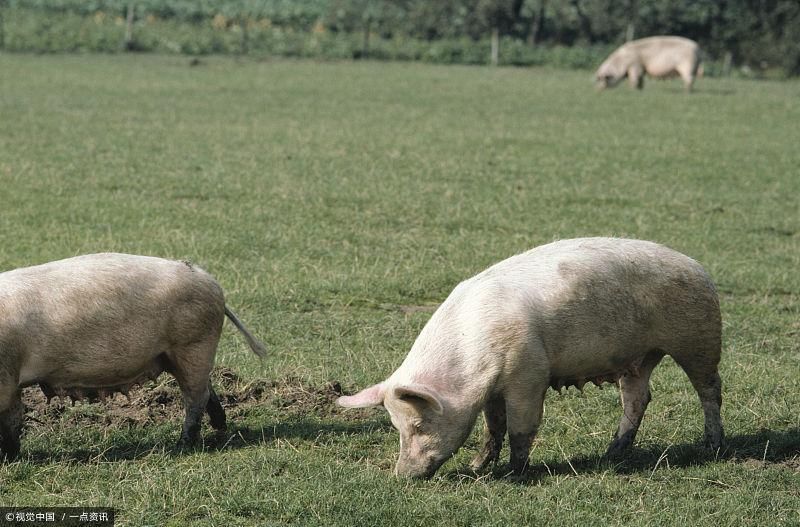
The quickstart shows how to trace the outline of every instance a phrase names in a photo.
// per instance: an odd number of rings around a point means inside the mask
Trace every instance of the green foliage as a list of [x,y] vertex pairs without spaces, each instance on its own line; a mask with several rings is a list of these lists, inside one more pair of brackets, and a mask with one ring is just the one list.
[[[175,20],[137,21],[134,47],[139,51],[196,55],[248,53],[252,55],[336,59],[350,59],[362,56],[363,36],[347,31],[304,32],[281,26],[252,24],[247,26],[235,25],[216,28],[210,23],[200,27]],[[28,10],[11,11],[5,39],[6,50],[17,52],[101,52],[112,53],[121,51],[124,32],[123,18],[97,14],[90,18],[68,13],[46,15]],[[427,62],[449,64],[487,64],[489,59],[489,41],[457,38],[426,41],[400,36],[381,38],[376,36],[370,40],[368,53],[370,58],[382,60],[421,60]],[[573,68],[588,68],[602,61],[610,48],[606,46],[577,48],[555,47],[530,47],[515,39],[504,37],[501,49],[500,63],[510,65],[551,65]]]
[[149,15],[164,19],[172,19],[180,21],[199,23],[212,19],[218,15],[233,19],[267,19],[275,24],[308,29],[329,10],[329,0],[226,0],[222,1],[204,0],[75,0],[6,0],[9,7],[16,9],[29,9],[52,13],[72,13],[90,17],[98,12],[108,13],[113,16],[125,16],[129,4],[133,5],[137,14],[141,17]]
[[[478,53],[493,30],[497,30],[510,50],[500,50],[506,64],[535,64],[549,52],[524,50],[524,45],[544,44],[547,48],[574,47],[615,47],[624,42],[626,35],[639,37],[662,34],[677,34],[697,40],[712,63],[729,55],[734,65],[745,66],[754,74],[778,72],[784,75],[800,75],[800,3],[795,0],[772,0],[764,3],[747,0],[575,0],[564,2],[541,0],[298,0],[88,0],[6,0],[0,3],[0,47],[45,52],[60,50],[86,51],[116,49],[108,28],[96,22],[99,16],[120,24],[131,4],[135,12],[134,50],[160,50],[164,47],[194,53],[251,53],[250,33],[256,33],[254,50],[260,54],[278,48],[280,55],[309,56],[308,48],[330,39],[335,49],[315,56],[364,57],[419,56],[433,61],[478,64],[488,61]],[[284,34],[305,33],[306,37],[263,34],[265,28],[279,28]],[[33,16],[42,19],[38,25],[22,19],[22,27],[14,27],[18,20]],[[415,48],[392,51],[398,40]],[[235,35],[210,35],[209,27]],[[179,36],[172,39],[166,29],[174,29]],[[325,32],[340,34],[336,37],[319,36]],[[36,31],[48,32],[47,38],[39,36]],[[341,49],[347,41],[349,49]]]

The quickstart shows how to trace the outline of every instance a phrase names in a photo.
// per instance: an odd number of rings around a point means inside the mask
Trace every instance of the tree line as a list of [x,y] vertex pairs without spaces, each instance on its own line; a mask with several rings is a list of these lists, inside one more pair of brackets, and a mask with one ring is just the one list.
[[800,1],[796,0],[436,0],[331,0],[327,21],[332,27],[350,31],[369,27],[389,36],[397,32],[428,40],[467,36],[472,39],[481,39],[491,35],[519,39],[530,45],[555,45],[576,46],[602,44],[618,44],[634,38],[657,35],[680,35],[696,40],[710,57],[756,68],[781,68],[791,75],[800,75]]
[[[520,54],[524,48],[615,46],[633,38],[669,34],[684,36],[698,41],[709,59],[757,70],[779,69],[789,75],[800,75],[800,0],[302,0],[0,0],[0,12],[19,10],[47,15],[67,14],[88,17],[104,12],[125,19],[131,27],[138,22],[155,19],[204,26],[214,24],[243,29],[246,42],[248,28],[268,26],[296,31],[350,35],[357,44],[352,56],[369,56],[377,52],[377,42],[404,39],[433,44],[461,42],[466,49],[474,42],[490,41],[493,60],[510,45]],[[127,38],[136,38],[132,31]]]

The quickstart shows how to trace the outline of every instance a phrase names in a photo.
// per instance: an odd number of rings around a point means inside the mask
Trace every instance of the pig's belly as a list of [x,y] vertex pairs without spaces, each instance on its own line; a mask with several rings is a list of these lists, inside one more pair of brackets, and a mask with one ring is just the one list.
[[648,349],[643,347],[632,347],[628,348],[610,345],[605,345],[601,342],[596,342],[594,346],[568,350],[551,363],[550,374],[550,386],[557,390],[563,387],[575,386],[581,389],[587,382],[591,382],[599,386],[605,382],[615,382],[625,375],[637,375]]
[[157,378],[167,367],[163,354],[140,362],[116,365],[109,361],[83,365],[78,369],[76,365],[49,370],[41,365],[30,364],[22,369],[20,373],[19,386],[26,386],[39,384],[48,398],[55,396],[63,397],[68,396],[74,399],[91,399],[102,398],[117,392],[126,393],[132,386]]
[[645,69],[650,76],[657,78],[669,78],[677,75],[676,63],[671,61],[669,62],[660,62],[652,64],[647,64]]

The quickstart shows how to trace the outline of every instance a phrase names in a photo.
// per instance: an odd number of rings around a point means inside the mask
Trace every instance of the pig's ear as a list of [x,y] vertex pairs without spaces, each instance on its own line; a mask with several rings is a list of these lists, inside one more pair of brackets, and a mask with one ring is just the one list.
[[392,394],[399,399],[412,403],[422,403],[432,409],[436,414],[443,414],[443,405],[440,397],[435,391],[425,386],[418,384],[409,384],[395,387]]
[[372,407],[382,405],[385,395],[385,387],[383,383],[379,383],[363,390],[352,396],[343,396],[338,398],[336,402],[338,405],[349,408],[359,408]]

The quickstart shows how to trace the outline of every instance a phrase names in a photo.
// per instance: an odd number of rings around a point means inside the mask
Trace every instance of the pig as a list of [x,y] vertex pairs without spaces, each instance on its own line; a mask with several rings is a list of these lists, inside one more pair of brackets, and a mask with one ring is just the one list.
[[209,380],[225,316],[229,318],[244,337],[252,351],[260,357],[265,357],[265,349],[226,305],[222,288],[211,275],[191,263],[137,255],[104,253],[80,256],[0,273],[0,449],[0,458],[13,459],[19,454],[23,411],[20,388],[38,384],[49,400],[52,396],[95,399],[118,392],[126,393],[131,386],[156,377],[165,370],[175,377],[181,389],[185,410],[185,417],[178,447],[187,447],[197,440],[204,411],[208,413],[211,425],[218,430],[226,429],[226,416]]
[[469,435],[480,411],[484,412],[485,428],[482,447],[470,466],[478,472],[497,460],[507,431],[510,445],[510,467],[519,475],[526,468],[530,448],[540,424],[546,390],[574,386],[581,390],[586,383],[617,382],[624,412],[606,454],[621,453],[633,442],[650,398],[649,381],[652,370],[666,354],[681,366],[698,394],[704,412],[706,444],[719,450],[725,440],[720,416],[721,384],[718,368],[721,351],[721,323],[718,299],[712,280],[699,263],[685,255],[652,242],[617,238],[585,238],[557,241],[504,260],[458,285],[432,315],[399,368],[382,382],[336,401],[346,408],[384,406],[400,436],[400,453],[394,472],[400,476],[428,478],[459,449]]
[[643,89],[645,73],[655,78],[666,78],[679,75],[683,81],[686,92],[691,92],[693,84],[700,71],[701,56],[698,44],[690,39],[674,36],[657,36],[632,41],[623,45],[612,53],[601,65],[595,75],[597,88],[602,89],[616,86],[621,80],[627,77],[631,87]]

